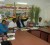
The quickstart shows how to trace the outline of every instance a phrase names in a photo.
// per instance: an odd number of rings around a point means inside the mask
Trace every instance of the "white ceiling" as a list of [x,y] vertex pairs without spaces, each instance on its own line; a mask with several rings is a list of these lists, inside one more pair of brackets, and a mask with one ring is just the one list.
[[27,3],[31,5],[37,2],[40,3],[50,3],[50,0],[6,0],[3,2],[1,3],[7,4],[8,3],[13,4],[15,1],[15,3],[19,2],[23,2]]
[[10,3],[11,4],[12,2],[12,5],[15,1],[15,3],[20,2],[29,3],[27,4],[32,4],[33,2],[33,0],[29,1],[31,0],[7,0],[9,1],[6,0],[5,3]]
[[50,0],[6,0],[2,2],[0,2],[0,6],[2,6],[6,4],[14,4],[15,1],[15,3],[19,2],[28,3],[28,5],[41,5],[39,6],[43,5],[42,6],[46,5],[50,5]]
[[[4,2],[0,3],[0,6],[2,4],[3,6],[4,4],[14,4],[14,1],[16,4],[17,2],[24,2],[24,3],[28,3],[28,5],[35,5],[35,6],[39,6],[41,9],[40,15],[43,19],[46,19],[47,18],[48,20],[50,19],[50,0],[6,0]],[[49,18],[49,19],[48,18]]]

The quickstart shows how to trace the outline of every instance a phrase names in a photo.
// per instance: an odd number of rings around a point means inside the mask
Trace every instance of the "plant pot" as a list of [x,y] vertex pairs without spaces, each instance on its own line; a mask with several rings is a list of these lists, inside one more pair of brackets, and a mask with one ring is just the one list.
[[33,27],[34,23],[32,22],[27,22],[27,27]]

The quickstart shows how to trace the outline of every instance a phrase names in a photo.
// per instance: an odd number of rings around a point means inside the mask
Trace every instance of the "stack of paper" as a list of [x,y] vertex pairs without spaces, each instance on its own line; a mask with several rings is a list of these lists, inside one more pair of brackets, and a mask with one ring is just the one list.
[[8,39],[6,40],[15,40],[15,33],[8,33],[7,36],[8,34]]
[[26,31],[30,29],[22,28],[21,27],[21,31]]
[[30,29],[39,29],[39,27],[30,27]]

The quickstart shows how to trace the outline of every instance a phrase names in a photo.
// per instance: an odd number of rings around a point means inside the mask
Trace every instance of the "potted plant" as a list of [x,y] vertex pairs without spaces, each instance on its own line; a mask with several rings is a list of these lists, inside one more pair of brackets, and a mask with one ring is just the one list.
[[31,28],[33,26],[33,22],[34,14],[34,6],[32,6],[29,13],[30,18],[30,22],[28,22],[28,24]]
[[[33,26],[35,23],[35,25],[38,24],[38,21],[40,9],[41,8],[32,6],[29,13],[30,19],[29,25]],[[33,19],[34,19],[34,20],[33,21]]]
[[40,11],[40,8],[39,7],[35,7],[35,24],[38,24],[39,15]]
[[32,6],[29,13],[30,15],[30,21],[33,22],[34,12],[34,6]]

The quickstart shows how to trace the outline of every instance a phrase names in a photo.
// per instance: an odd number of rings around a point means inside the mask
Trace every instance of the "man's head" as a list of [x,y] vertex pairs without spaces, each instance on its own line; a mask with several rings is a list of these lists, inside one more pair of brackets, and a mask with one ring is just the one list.
[[23,17],[20,16],[18,16],[18,20],[19,20]]
[[40,16],[39,18],[39,22],[41,22],[42,18]]
[[16,18],[13,18],[12,21],[15,22],[16,22]]
[[6,25],[6,20],[2,20],[2,24]]

